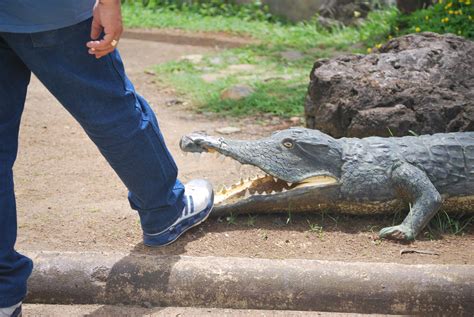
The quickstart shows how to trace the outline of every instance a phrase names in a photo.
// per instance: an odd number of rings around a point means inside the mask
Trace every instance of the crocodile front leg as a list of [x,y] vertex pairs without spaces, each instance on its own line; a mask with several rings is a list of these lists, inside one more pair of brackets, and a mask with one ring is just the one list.
[[394,186],[401,195],[410,200],[412,205],[410,212],[400,225],[385,228],[380,231],[379,236],[382,238],[388,238],[404,240],[414,240],[416,237],[438,211],[442,203],[442,199],[439,193],[426,174],[418,168],[410,164],[405,163],[397,163],[393,168],[391,178]]

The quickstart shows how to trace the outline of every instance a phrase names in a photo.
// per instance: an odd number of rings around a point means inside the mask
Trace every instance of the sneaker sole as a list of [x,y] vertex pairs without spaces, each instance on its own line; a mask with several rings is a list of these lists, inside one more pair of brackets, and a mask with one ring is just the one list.
[[158,248],[167,246],[175,242],[185,233],[191,229],[201,224],[207,220],[211,213],[213,209],[214,205],[214,192],[211,197],[211,204],[206,207],[207,210],[209,207],[209,211],[203,219],[191,226],[182,231],[176,238],[170,241],[165,244],[156,245],[152,245],[144,243],[145,246],[152,248]]

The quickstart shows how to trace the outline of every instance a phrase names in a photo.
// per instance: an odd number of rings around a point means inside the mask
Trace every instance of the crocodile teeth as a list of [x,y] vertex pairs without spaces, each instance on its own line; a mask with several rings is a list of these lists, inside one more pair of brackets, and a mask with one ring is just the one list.
[[244,198],[247,198],[251,196],[249,189],[246,189],[244,194]]
[[274,182],[277,183],[278,182],[278,178],[274,177],[273,178]]
[[287,183],[290,188],[293,184],[294,183],[288,182]]

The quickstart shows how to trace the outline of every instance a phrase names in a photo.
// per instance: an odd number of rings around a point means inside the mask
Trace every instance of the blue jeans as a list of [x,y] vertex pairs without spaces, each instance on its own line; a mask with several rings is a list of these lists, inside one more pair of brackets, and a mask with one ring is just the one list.
[[129,200],[132,208],[138,211],[143,231],[147,233],[157,233],[168,227],[179,217],[184,206],[184,187],[177,179],[177,167],[165,144],[154,113],[146,101],[136,93],[133,86],[126,76],[120,56],[116,51],[98,60],[87,52],[86,43],[90,38],[91,19],[73,26],[51,31],[30,34],[10,33],[0,33],[0,307],[8,307],[22,300],[26,293],[26,283],[32,269],[32,261],[14,250],[17,232],[16,211],[12,168],[17,154],[19,126],[31,72],[35,74],[39,79],[81,125],[129,190]]

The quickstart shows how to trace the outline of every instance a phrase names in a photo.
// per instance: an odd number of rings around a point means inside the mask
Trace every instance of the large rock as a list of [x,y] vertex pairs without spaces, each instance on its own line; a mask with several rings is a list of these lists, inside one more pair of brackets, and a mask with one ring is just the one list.
[[318,60],[314,65],[310,78],[309,93],[305,108],[307,127],[319,129],[336,137],[349,136],[363,137],[373,135],[388,136],[392,133],[399,136],[409,134],[411,130],[420,134],[440,132],[467,131],[474,131],[474,42],[452,35],[442,35],[431,33],[422,33],[409,35],[393,39],[380,48],[378,52],[367,55],[355,55],[338,57],[330,60]]

